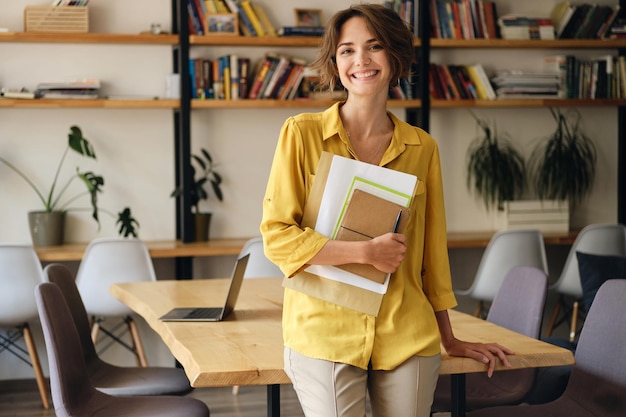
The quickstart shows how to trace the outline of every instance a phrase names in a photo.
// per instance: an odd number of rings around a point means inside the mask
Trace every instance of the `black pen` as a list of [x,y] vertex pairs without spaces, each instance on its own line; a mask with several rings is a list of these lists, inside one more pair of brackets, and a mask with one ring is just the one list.
[[397,233],[399,226],[401,218],[402,212],[401,208],[398,213],[397,218],[396,218],[393,230],[393,233]]

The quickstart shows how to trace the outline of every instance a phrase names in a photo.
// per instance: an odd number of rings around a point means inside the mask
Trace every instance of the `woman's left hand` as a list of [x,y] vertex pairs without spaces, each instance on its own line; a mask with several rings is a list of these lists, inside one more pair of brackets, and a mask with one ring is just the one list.
[[496,363],[499,359],[505,367],[512,367],[506,355],[514,355],[514,352],[507,348],[496,343],[482,343],[466,342],[455,338],[452,342],[447,344],[446,349],[447,353],[453,356],[467,357],[489,365],[487,372],[488,377],[492,376],[495,369]]

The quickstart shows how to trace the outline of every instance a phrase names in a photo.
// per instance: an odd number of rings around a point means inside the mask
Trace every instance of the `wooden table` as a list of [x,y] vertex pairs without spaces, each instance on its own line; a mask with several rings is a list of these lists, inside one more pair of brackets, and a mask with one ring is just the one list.
[[[181,281],[164,281],[117,284],[111,287],[111,293],[117,298],[143,317],[160,336],[183,367],[193,387],[203,387],[246,385],[268,385],[268,415],[280,416],[279,385],[291,383],[283,370],[283,349],[281,323],[283,292],[280,278],[244,280],[235,312],[223,322],[205,323],[191,323],[161,322],[158,317],[175,307],[223,306],[229,279],[216,279]],[[497,341],[514,350],[516,355],[509,357],[512,368],[499,367],[495,369],[516,369],[574,364],[574,358],[570,351],[513,332],[472,316],[455,311],[449,311],[454,333],[460,338],[470,341]],[[453,357],[443,353],[440,374],[453,374],[454,384],[457,390],[453,395],[458,401],[453,415],[464,416],[464,374],[487,371],[487,366],[470,359]]]
[[[206,256],[238,255],[248,238],[229,238],[225,239],[212,239],[206,242],[198,242],[184,243],[174,240],[145,241],[152,258],[172,258]],[[82,259],[87,243],[71,243],[60,246],[37,247],[36,250],[40,260],[46,262],[79,261]],[[484,232],[454,232],[448,233],[448,249],[467,248],[485,248],[495,232],[491,231]],[[570,232],[565,234],[558,233],[544,234],[545,245],[571,245],[578,232]]]

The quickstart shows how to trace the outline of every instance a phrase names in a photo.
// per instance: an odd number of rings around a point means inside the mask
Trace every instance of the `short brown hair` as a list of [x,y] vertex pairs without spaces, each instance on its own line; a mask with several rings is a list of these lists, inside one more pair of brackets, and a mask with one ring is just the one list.
[[414,38],[413,34],[407,25],[396,12],[380,4],[358,4],[337,12],[330,20],[323,39],[318,56],[310,66],[320,71],[320,81],[319,85],[322,89],[326,87],[331,91],[336,86],[342,86],[335,63],[340,31],[345,22],[354,17],[363,18],[368,29],[381,44],[388,56],[392,74],[390,86],[396,86],[399,78],[409,78],[411,71],[411,65],[415,60],[415,52],[413,44]]

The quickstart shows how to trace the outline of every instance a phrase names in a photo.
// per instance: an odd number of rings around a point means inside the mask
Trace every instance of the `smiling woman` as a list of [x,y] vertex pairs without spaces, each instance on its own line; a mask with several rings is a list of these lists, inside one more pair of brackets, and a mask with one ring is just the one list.
[[[437,144],[428,133],[399,119],[386,109],[389,89],[408,76],[414,59],[413,34],[395,12],[381,5],[359,4],[338,12],[330,19],[318,57],[311,66],[320,71],[320,84],[332,92],[337,86],[347,90],[347,98],[323,112],[302,114],[288,118],[281,130],[265,194],[261,227],[266,256],[302,288],[317,282],[317,277],[302,271],[310,265],[331,266],[360,263],[391,275],[376,316],[322,300],[289,287],[285,290],[283,313],[284,363],[302,404],[308,416],[364,416],[368,389],[374,415],[429,417],[439,367],[441,341],[450,354],[469,357],[489,365],[489,375],[499,360],[509,366],[506,356],[510,351],[495,344],[469,343],[455,339],[446,310],[456,305],[448,264],[442,177]],[[411,196],[409,220],[402,233],[389,232],[363,241],[333,240],[319,232],[303,226],[303,211],[312,194],[320,158],[324,152],[360,161],[365,168],[371,164],[412,175],[421,180]],[[347,285],[346,297],[361,295]]]

